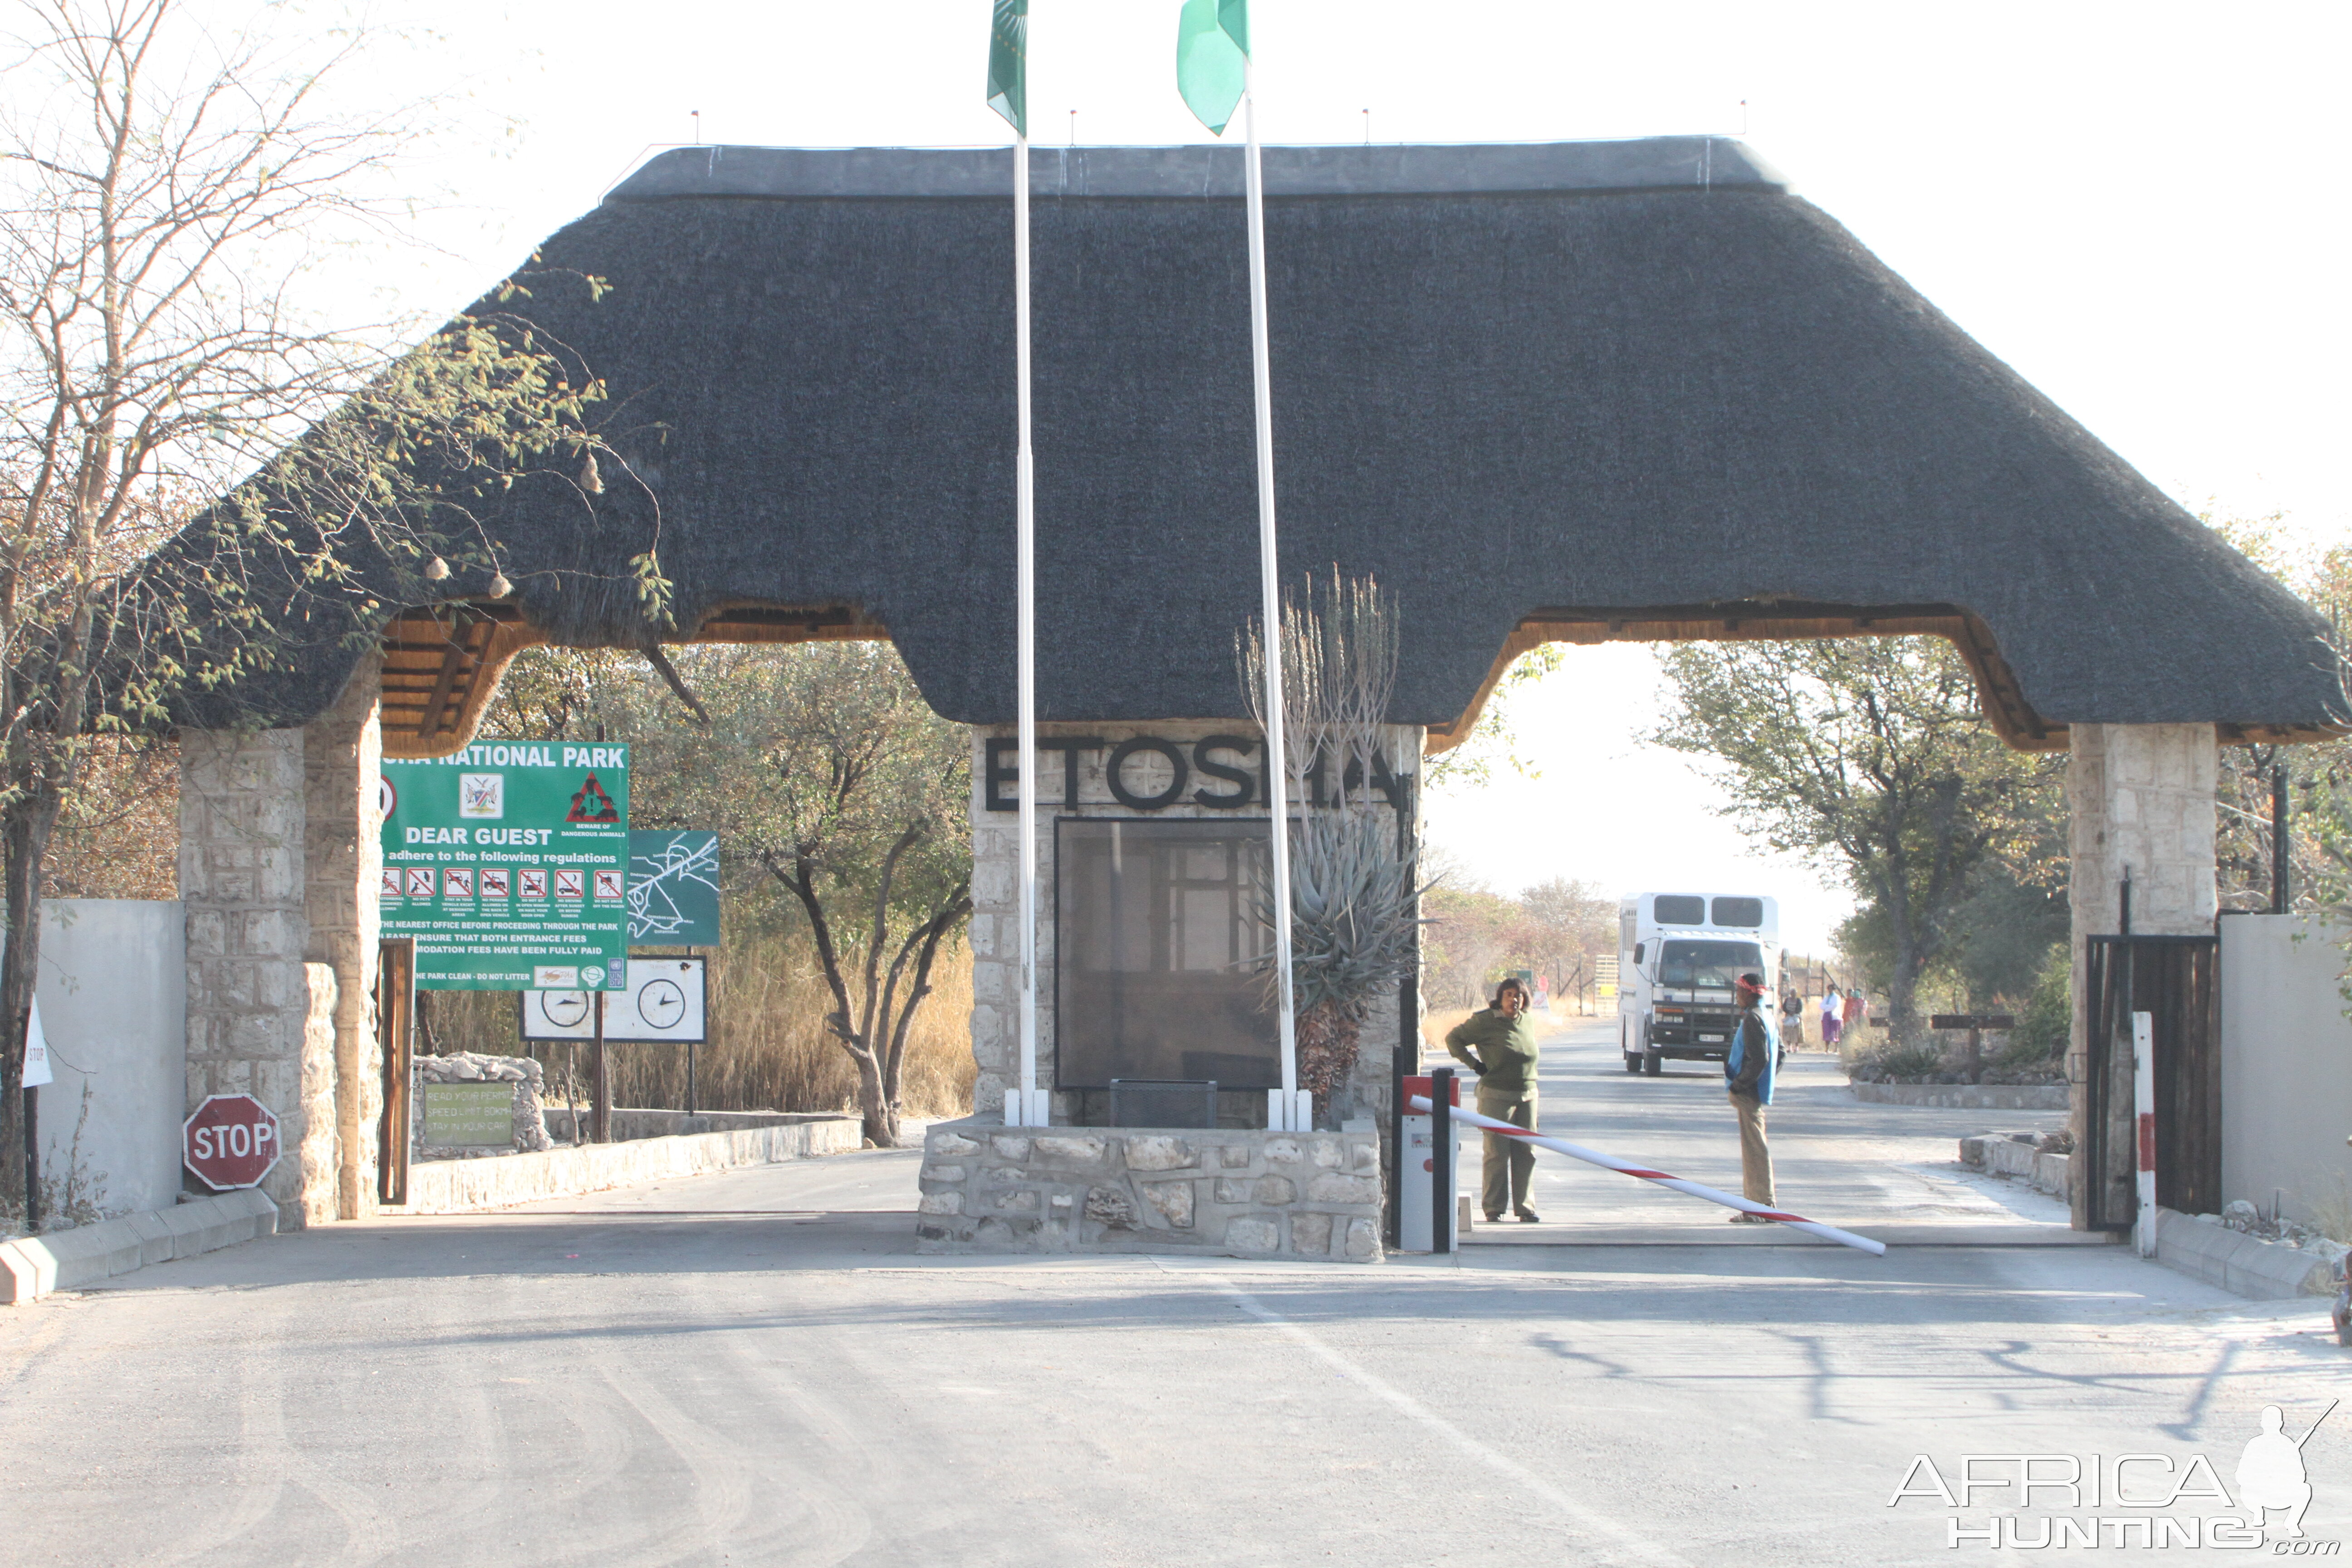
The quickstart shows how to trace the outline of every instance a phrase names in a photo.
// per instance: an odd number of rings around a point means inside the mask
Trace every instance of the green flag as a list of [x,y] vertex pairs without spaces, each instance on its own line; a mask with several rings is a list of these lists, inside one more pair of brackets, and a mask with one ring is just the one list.
[[1027,0],[993,0],[987,88],[987,104],[1009,122],[1020,137],[1026,138],[1025,49]]
[[1177,47],[1177,78],[1180,93],[1192,112],[1213,133],[1222,135],[1244,93],[1248,54],[1247,0],[1185,0],[1180,16]]

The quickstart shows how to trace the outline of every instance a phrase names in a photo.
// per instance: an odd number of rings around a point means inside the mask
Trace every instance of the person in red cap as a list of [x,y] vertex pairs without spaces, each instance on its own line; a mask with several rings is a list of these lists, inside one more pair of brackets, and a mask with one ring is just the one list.
[[[1752,1202],[1776,1207],[1775,1184],[1766,1132],[1766,1110],[1771,1101],[1774,1073],[1780,1052],[1778,1033],[1765,1005],[1766,987],[1759,973],[1739,974],[1736,983],[1740,1016],[1724,1064],[1727,1090],[1739,1124],[1744,1195]],[[1729,1216],[1732,1223],[1773,1223],[1741,1211]]]

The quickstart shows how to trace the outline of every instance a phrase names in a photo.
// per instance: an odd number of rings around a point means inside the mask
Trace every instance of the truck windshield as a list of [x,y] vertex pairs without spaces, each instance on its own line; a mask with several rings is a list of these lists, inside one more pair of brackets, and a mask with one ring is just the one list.
[[1663,942],[1658,983],[1663,986],[1730,990],[1738,974],[1743,972],[1761,972],[1763,966],[1760,947],[1755,943],[1736,942],[1673,940]]

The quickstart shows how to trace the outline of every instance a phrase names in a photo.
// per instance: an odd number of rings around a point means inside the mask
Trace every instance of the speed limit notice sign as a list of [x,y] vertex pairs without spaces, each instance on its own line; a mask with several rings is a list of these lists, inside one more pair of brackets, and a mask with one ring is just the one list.
[[280,1152],[279,1124],[276,1115],[248,1094],[211,1095],[184,1122],[184,1159],[187,1168],[216,1192],[256,1186],[276,1164]]

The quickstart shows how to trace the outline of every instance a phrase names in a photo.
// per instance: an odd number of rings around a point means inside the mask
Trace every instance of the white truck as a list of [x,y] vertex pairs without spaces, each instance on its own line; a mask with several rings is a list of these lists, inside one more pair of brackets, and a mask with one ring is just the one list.
[[1764,896],[1644,892],[1621,899],[1618,1003],[1624,1070],[1659,1076],[1666,1058],[1725,1060],[1737,1015],[1735,981],[1743,972],[1759,973],[1770,990],[1764,1005],[1777,1009],[1782,951],[1779,939],[1777,900]]

